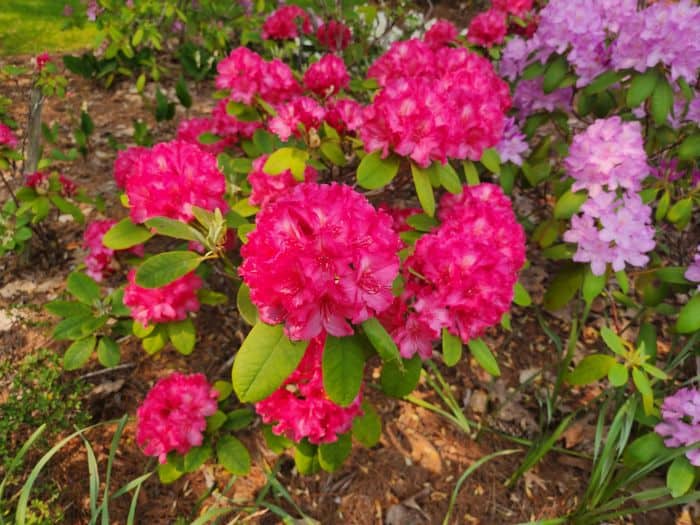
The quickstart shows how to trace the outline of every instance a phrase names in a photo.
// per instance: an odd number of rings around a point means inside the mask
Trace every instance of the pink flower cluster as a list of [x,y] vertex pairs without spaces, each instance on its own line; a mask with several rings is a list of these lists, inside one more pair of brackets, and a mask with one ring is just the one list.
[[326,97],[337,94],[340,90],[345,88],[349,84],[350,78],[343,60],[335,55],[329,54],[322,56],[320,60],[312,64],[307,70],[304,75],[303,80],[305,87],[321,97]]
[[213,415],[217,410],[218,393],[208,382],[203,374],[184,375],[179,373],[172,373],[155,384],[137,410],[136,441],[142,447],[145,454],[158,457],[161,464],[166,463],[168,453],[172,451],[185,455],[192,447],[201,445],[203,441],[203,433],[206,428],[206,417]]
[[533,6],[533,0],[493,0],[492,4],[493,8],[511,14],[518,16],[522,16],[531,10]]
[[272,429],[275,434],[284,435],[297,443],[306,437],[313,444],[329,443],[337,441],[338,436],[350,430],[355,417],[362,415],[361,402],[361,393],[348,407],[342,407],[329,400],[323,387],[322,372],[322,358],[325,341],[325,333],[311,340],[303,358],[295,371],[287,378],[282,386],[267,398],[255,405],[256,412],[260,415],[264,423],[275,423]]
[[690,265],[688,267],[684,275],[685,279],[689,281],[698,283],[698,290],[700,290],[700,245],[698,245],[694,258]]
[[507,16],[505,12],[499,9],[491,8],[473,18],[468,28],[467,36],[467,40],[471,43],[486,47],[490,47],[503,42],[507,33]]
[[[666,438],[665,443],[667,447],[684,447],[692,445],[700,441],[700,389],[696,387],[687,387],[679,390],[674,394],[665,399],[661,408],[662,422],[655,426],[656,433]],[[692,465],[700,468],[700,446],[686,452],[686,456]]]
[[392,284],[399,271],[398,251],[402,244],[391,226],[391,218],[385,213],[374,209],[364,196],[347,186],[335,183],[328,185],[304,183],[261,210],[257,217],[257,228],[248,235],[248,241],[240,250],[244,260],[238,271],[250,288],[252,301],[258,307],[261,319],[268,324],[285,323],[286,334],[293,340],[309,340],[324,331],[336,336],[350,336],[354,331],[348,322],[359,323],[385,310],[393,300]]
[[352,33],[349,27],[342,23],[334,20],[329,20],[329,21],[320,25],[316,32],[316,37],[320,45],[334,52],[344,50],[349,44],[352,39]]
[[614,271],[623,270],[626,263],[639,267],[645,266],[649,259],[645,254],[655,247],[655,230],[651,223],[651,208],[643,203],[640,197],[634,193],[626,193],[620,198],[613,192],[600,191],[591,195],[581,208],[581,213],[571,218],[571,229],[565,232],[563,237],[565,241],[578,244],[577,250],[572,259],[577,262],[590,263],[593,274],[604,275],[607,263],[611,263]]
[[[291,170],[287,170],[277,175],[270,175],[263,170],[265,164],[270,156],[264,155],[252,161],[252,170],[248,176],[248,180],[251,186],[251,193],[249,197],[249,204],[263,208],[275,201],[287,193],[299,183],[293,176]],[[304,182],[316,182],[318,175],[316,169],[311,166],[307,166],[305,170],[304,177]]]
[[458,36],[458,30],[454,24],[444,19],[439,19],[427,30],[423,38],[423,41],[435,50],[448,45],[456,40]]
[[525,235],[513,212],[511,202],[497,185],[481,184],[474,186],[466,186],[460,195],[447,194],[441,199],[439,215],[443,225],[418,239],[414,252],[406,259],[402,270],[405,286],[403,294],[395,300],[390,310],[379,318],[397,343],[403,357],[410,357],[417,353],[425,360],[432,356],[432,343],[439,338],[443,327],[466,342],[481,335],[488,327],[498,323],[510,306],[518,273],[525,260]]
[[299,31],[304,34],[308,34],[312,33],[311,21],[308,13],[298,6],[294,5],[287,5],[279,8],[269,15],[263,24],[262,29],[262,38],[266,40],[270,39],[279,40],[284,40],[293,39],[299,36]]
[[133,268],[128,275],[128,283],[125,288],[124,299],[124,304],[131,309],[132,318],[144,326],[154,323],[161,323],[184,320],[189,312],[198,311],[200,304],[196,292],[202,287],[202,280],[194,273],[188,274],[160,288],[144,288],[136,284],[136,272]]
[[511,162],[516,165],[521,166],[523,161],[522,155],[530,149],[525,136],[515,122],[513,117],[506,118],[506,124],[503,137],[499,143],[494,147],[499,154],[500,158],[503,163],[507,162]]
[[[48,191],[50,174],[46,172],[35,172],[35,173],[27,175],[25,182],[25,186],[32,188],[37,191],[44,192]],[[61,196],[73,196],[77,190],[77,185],[73,180],[59,173],[58,178]]]
[[134,173],[138,172],[141,155],[148,154],[149,150],[146,147],[134,146],[118,152],[114,163],[113,174],[117,187],[124,189],[127,179]]
[[9,127],[4,124],[0,123],[0,146],[5,146],[10,148],[14,148],[18,146],[18,142],[13,132]]
[[51,62],[51,59],[48,53],[45,52],[40,54],[35,57],[35,65],[38,72],[41,72],[47,63]]
[[279,137],[282,141],[286,141],[292,136],[302,137],[301,125],[306,134],[311,130],[318,130],[324,120],[326,113],[324,107],[310,97],[298,96],[288,102],[278,105],[276,108],[277,115],[270,119],[268,123],[268,129]]
[[246,104],[251,104],[257,95],[269,103],[274,104],[285,101],[296,95],[300,94],[301,88],[295,78],[291,69],[278,59],[267,61],[256,53],[244,47],[239,47],[231,52],[227,58],[219,62],[217,66],[218,75],[216,79],[217,89],[231,89],[231,99]]
[[380,150],[385,158],[391,151],[410,158],[424,168],[435,160],[445,163],[447,158],[464,159],[479,159],[484,149],[496,145],[503,134],[506,110],[510,107],[509,86],[496,75],[489,61],[463,48],[444,47],[434,50],[424,42],[414,39],[396,43],[369,68],[368,75],[377,79],[382,89],[364,111],[364,123],[359,132],[368,152]]
[[125,182],[126,192],[129,202],[131,219],[137,223],[141,223],[152,217],[161,216],[188,222],[193,218],[192,207],[196,206],[213,211],[218,207],[223,213],[229,208],[224,198],[226,186],[224,175],[218,170],[216,159],[213,155],[192,144],[178,140],[157,144],[153,149],[134,154],[134,162]]
[[[96,220],[88,224],[84,233],[83,242],[83,247],[87,252],[85,262],[87,269],[86,273],[96,281],[101,282],[105,277],[113,272],[116,268],[114,257],[115,251],[105,246],[102,241],[105,233],[118,221],[112,220]],[[143,256],[144,252],[143,246],[141,245],[127,250],[139,256]]]
[[640,190],[642,180],[651,173],[644,147],[641,124],[636,121],[624,123],[618,115],[605,119],[598,119],[581,133],[574,136],[565,165],[567,172],[575,181],[571,190],[587,189],[592,195],[606,188],[610,191],[620,188],[630,191]]

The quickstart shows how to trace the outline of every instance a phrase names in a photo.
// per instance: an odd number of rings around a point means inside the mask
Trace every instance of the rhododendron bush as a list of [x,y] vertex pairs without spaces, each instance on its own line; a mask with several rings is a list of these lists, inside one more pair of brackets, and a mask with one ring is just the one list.
[[[119,363],[118,338],[135,336],[150,355],[170,344],[183,355],[200,353],[199,309],[231,300],[250,329],[239,348],[206,349],[232,355],[232,380],[173,372],[157,381],[137,412],[137,441],[145,454],[157,457],[162,481],[172,481],[214,456],[232,473],[243,474],[252,460],[234,433],[259,415],[268,444],[275,449],[292,448],[298,472],[336,471],[351,452],[352,439],[370,448],[380,440],[380,420],[367,395],[371,388],[402,399],[419,385],[422,367],[453,366],[465,359],[475,374],[500,376],[499,352],[492,335],[512,330],[511,315],[533,315],[558,350],[542,386],[543,442],[555,442],[574,418],[561,402],[562,390],[603,382],[585,409],[599,412],[592,484],[571,516],[584,524],[607,518],[613,495],[638,481],[632,470],[664,468],[668,487],[652,497],[691,498],[698,478],[700,417],[697,372],[691,372],[700,330],[700,241],[697,212],[700,201],[700,6],[688,0],[640,6],[636,0],[495,1],[463,28],[445,20],[385,46],[377,56],[359,60],[352,45],[367,37],[358,18],[351,24],[297,2],[259,13],[255,36],[228,51],[215,65],[215,93],[209,114],[180,119],[173,140],[121,149],[112,168],[124,213],[90,223],[85,229],[85,272],[72,273],[66,290],[73,298],[50,303],[49,310],[63,317],[54,337],[71,341],[65,356],[68,369],[80,368],[95,354],[105,367]],[[63,175],[38,172],[27,179],[26,190],[68,200],[76,187]],[[18,146],[12,129],[0,123],[0,161]],[[560,338],[544,321],[545,312],[554,312],[570,332]],[[599,463],[600,446],[615,457],[611,465]],[[522,471],[541,459],[535,444]]]

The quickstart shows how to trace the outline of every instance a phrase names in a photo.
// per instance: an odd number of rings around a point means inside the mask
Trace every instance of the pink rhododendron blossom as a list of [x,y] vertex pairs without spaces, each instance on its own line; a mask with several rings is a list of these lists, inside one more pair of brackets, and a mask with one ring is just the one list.
[[177,130],[177,140],[194,144],[214,155],[220,154],[224,150],[236,140],[226,139],[222,137],[217,141],[211,144],[204,144],[199,140],[202,135],[207,134],[217,135],[214,131],[214,123],[212,118],[204,118],[192,118],[181,121]]
[[324,331],[336,336],[350,335],[354,332],[348,321],[357,324],[386,309],[392,301],[392,283],[398,273],[399,263],[397,252],[401,246],[400,240],[391,227],[391,218],[385,213],[374,209],[364,196],[347,186],[335,183],[328,185],[303,183],[261,210],[257,216],[256,229],[248,235],[248,242],[240,249],[243,260],[239,272],[250,289],[252,302],[258,307],[261,319],[268,324],[285,323],[286,335],[295,340],[309,340]]
[[458,35],[458,30],[453,23],[443,19],[439,19],[427,30],[422,40],[431,47],[435,49],[445,46],[455,41]]
[[[36,172],[27,176],[25,182],[26,186],[34,189],[35,191],[44,193],[48,191],[50,174],[47,172]],[[73,196],[77,190],[77,186],[73,180],[61,174],[58,175],[58,180],[60,187],[60,193],[64,196]]]
[[511,117],[506,119],[506,124],[504,134],[502,139],[495,147],[500,157],[502,163],[511,162],[521,167],[523,160],[522,155],[530,149],[525,136],[515,122],[514,118]]
[[[687,387],[679,390],[674,394],[665,399],[661,408],[662,421],[655,426],[656,433],[666,438],[664,442],[667,447],[684,447],[693,445],[700,441],[700,390],[696,387]],[[694,466],[700,467],[700,445],[686,452],[686,456]]]
[[[264,155],[252,161],[252,169],[248,176],[248,180],[251,186],[251,193],[249,197],[249,203],[255,206],[264,207],[275,201],[301,182],[293,178],[291,170],[287,170],[277,175],[271,175],[263,171],[263,168],[270,155]],[[304,182],[316,182],[318,175],[316,169],[311,166],[307,166],[304,175]]]
[[41,72],[47,63],[51,61],[51,59],[48,53],[45,52],[40,54],[35,57],[35,65],[38,72]]
[[352,38],[352,33],[349,27],[342,23],[334,20],[329,20],[329,21],[319,26],[316,32],[316,37],[318,40],[320,45],[332,51],[340,51],[345,49],[349,44]]
[[363,108],[359,103],[351,99],[329,99],[326,103],[325,107],[326,111],[325,121],[340,133],[343,134],[349,131],[356,132],[363,124]]
[[503,43],[507,32],[507,24],[506,13],[498,9],[492,8],[485,12],[481,13],[474,18],[469,25],[467,35],[467,40],[471,43],[487,47],[491,47],[494,45]]
[[124,299],[124,304],[131,309],[131,317],[144,326],[154,323],[160,323],[184,320],[189,312],[198,311],[200,305],[197,295],[197,291],[202,285],[202,280],[193,272],[177,279],[169,284],[159,288],[144,288],[136,284],[136,270],[132,269],[128,275],[128,283],[125,288]]
[[0,123],[0,146],[5,146],[10,148],[14,148],[18,146],[18,142],[13,132],[9,127],[4,124]]
[[392,207],[385,203],[383,203],[377,208],[389,214],[392,219],[392,227],[396,233],[412,230],[411,226],[407,222],[408,218],[414,215],[423,213],[421,209],[413,207],[405,208]]
[[567,172],[575,181],[571,190],[587,189],[592,195],[604,188],[611,190],[619,188],[634,191],[640,190],[642,180],[650,173],[644,146],[641,124],[637,121],[623,122],[620,117],[615,116],[605,119],[598,119],[583,132],[574,136],[565,165]]
[[368,75],[377,79],[382,88],[369,106],[365,107],[360,135],[368,152],[380,150],[385,158],[391,151],[412,159],[421,166],[426,167],[433,161],[445,162],[448,158],[461,159],[479,159],[484,149],[495,146],[502,137],[506,111],[510,106],[509,86],[497,77],[489,61],[462,48],[444,47],[434,51],[425,43],[417,40],[396,43],[370,67]]
[[277,115],[270,119],[268,123],[268,129],[279,137],[282,141],[286,141],[293,135],[299,137],[303,134],[298,125],[302,124],[307,133],[311,130],[318,130],[326,114],[325,109],[312,98],[300,96],[295,98],[289,102],[280,105],[276,107]]
[[432,355],[432,342],[439,338],[443,327],[466,342],[481,335],[488,327],[498,323],[510,306],[518,273],[525,260],[525,235],[513,212],[511,203],[498,186],[492,184],[466,185],[460,195],[445,194],[442,198],[438,215],[442,222],[441,226],[416,241],[414,253],[405,260],[402,272],[405,284],[404,292],[380,319],[399,346],[402,356],[411,357],[416,353],[426,360]]
[[349,405],[343,408],[329,400],[323,386],[322,371],[322,357],[324,350],[325,334],[312,339],[298,367],[285,381],[282,386],[267,398],[255,404],[255,410],[261,417],[264,423],[273,424],[272,431],[277,435],[283,435],[297,443],[306,437],[313,444],[329,443],[337,441],[338,435],[350,431],[354,417],[362,415],[361,403],[362,393]]
[[248,121],[242,121],[227,112],[227,105],[231,99],[223,99],[218,101],[212,112],[212,130],[219,136],[223,137],[231,144],[237,143],[240,138],[251,138],[256,130],[262,127],[262,123],[256,120]]
[[133,173],[137,172],[141,156],[148,153],[150,151],[144,147],[134,146],[136,147],[130,147],[117,153],[117,157],[114,164],[113,176],[118,187],[123,189],[126,185],[126,181]]
[[493,0],[492,4],[493,8],[500,10],[504,12],[520,16],[531,10],[533,6],[533,0]]
[[251,104],[257,94],[269,103],[279,103],[287,100],[293,96],[300,94],[301,89],[290,68],[278,59],[266,62],[261,56],[245,47],[240,47],[233,50],[228,57],[220,61],[217,65],[218,75],[216,79],[217,89],[231,89],[231,99],[246,104]]
[[331,54],[322,56],[320,60],[312,64],[307,70],[304,75],[303,80],[304,86],[319,96],[326,97],[336,94],[342,89],[346,88],[350,80],[344,61],[340,58]]
[[[700,245],[698,245],[694,258],[690,265],[688,267],[684,275],[684,276],[688,281],[700,283],[700,249]],[[698,286],[698,290],[700,290],[700,284]]]
[[218,391],[211,386],[203,374],[184,375],[179,373],[173,373],[155,383],[137,410],[137,419],[136,440],[146,455],[156,456],[161,464],[166,463],[168,453],[174,451],[182,455],[186,454],[191,448],[202,444],[204,432],[206,428],[206,417],[213,415],[217,410]]
[[[87,252],[85,259],[85,263],[87,268],[86,273],[96,281],[100,283],[106,277],[113,272],[119,267],[114,258],[115,250],[105,247],[102,241],[105,233],[118,221],[112,220],[95,220],[88,224],[85,230],[83,240],[83,247]],[[128,251],[142,257],[144,253],[143,245],[130,248]]]
[[518,110],[518,120],[522,121],[531,114],[541,110],[552,112],[558,109],[566,111],[570,110],[572,105],[573,91],[572,87],[557,89],[548,94],[545,94],[542,87],[542,79],[535,79],[531,80],[522,80],[518,82],[513,95],[513,107]]
[[158,144],[151,150],[142,154],[139,159],[138,168],[126,179],[126,192],[129,202],[131,219],[137,223],[141,223],[152,217],[161,216],[188,222],[193,218],[192,207],[196,206],[212,211],[218,207],[224,213],[229,207],[223,198],[225,190],[225,178],[219,170],[214,156],[192,144],[177,140],[171,142]]
[[284,40],[293,39],[299,36],[299,28],[303,34],[310,34],[312,31],[311,21],[308,13],[298,6],[294,5],[287,5],[279,8],[269,15],[263,24],[262,29],[262,38],[266,40],[270,39],[279,40]]
[[571,217],[571,229],[565,232],[563,237],[565,241],[579,244],[572,259],[577,262],[587,262],[591,264],[591,271],[596,275],[601,275],[605,272],[607,263],[611,263],[614,271],[622,271],[627,263],[641,268],[648,263],[649,257],[645,254],[655,247],[654,235],[655,230],[651,223],[651,208],[644,204],[637,194],[629,193],[619,197],[613,192],[600,191],[591,195],[581,208],[581,213]]

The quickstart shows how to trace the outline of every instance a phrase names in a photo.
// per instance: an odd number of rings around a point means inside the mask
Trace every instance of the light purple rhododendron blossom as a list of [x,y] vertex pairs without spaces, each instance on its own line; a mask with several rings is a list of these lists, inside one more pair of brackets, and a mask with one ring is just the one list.
[[[666,438],[664,442],[667,447],[685,447],[700,442],[700,389],[689,387],[678,390],[674,395],[665,398],[661,409],[662,422],[655,426],[656,433]],[[700,466],[700,446],[686,452],[686,456],[694,466]]]
[[641,186],[641,182],[650,172],[644,147],[640,122],[623,122],[620,117],[616,116],[605,119],[598,119],[583,132],[576,135],[573,140],[565,164],[568,173],[575,181],[571,190],[587,189],[592,195],[601,191],[606,187],[608,191],[620,188],[637,192]]
[[509,161],[521,167],[523,160],[522,155],[528,151],[529,147],[525,136],[520,130],[516,123],[514,118],[506,118],[504,134],[502,140],[494,147],[499,154],[501,161],[504,163]]
[[572,259],[577,262],[590,262],[593,274],[602,275],[605,271],[607,263],[611,263],[614,271],[624,270],[626,264],[639,267],[645,266],[649,259],[645,254],[655,247],[654,235],[655,231],[651,223],[651,208],[643,203],[638,194],[625,194],[621,197],[609,192],[599,192],[582,205],[581,213],[571,218],[571,228],[564,233],[564,241],[578,244],[577,250]]
[[[694,259],[685,272],[684,277],[689,281],[700,283],[700,249],[700,245],[698,245],[696,253]],[[700,290],[700,284],[698,286],[698,290]]]

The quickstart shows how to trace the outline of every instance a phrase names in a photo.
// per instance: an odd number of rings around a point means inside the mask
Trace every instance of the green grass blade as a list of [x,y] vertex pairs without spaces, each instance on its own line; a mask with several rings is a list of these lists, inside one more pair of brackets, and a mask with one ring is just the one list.
[[111,474],[113,463],[121,436],[128,420],[128,415],[125,414],[119,421],[118,425],[111,443],[105,478],[105,486],[103,500],[101,508],[102,518],[102,525],[110,525],[109,514],[109,492],[110,488]]
[[99,479],[99,472],[96,458],[93,449],[88,441],[82,433],[81,436],[85,445],[88,463],[89,481],[90,513],[90,525],[95,524],[99,515],[97,511],[98,496],[100,480]]
[[24,457],[34,443],[41,435],[45,430],[47,425],[44,423],[35,431],[32,434],[23,445],[9,464],[2,482],[0,484],[0,501],[2,501],[5,487],[8,482],[13,471],[21,464]]

